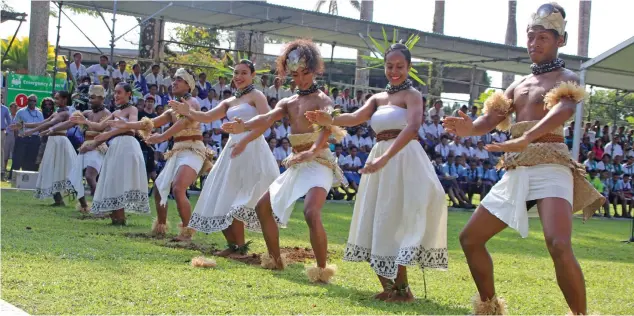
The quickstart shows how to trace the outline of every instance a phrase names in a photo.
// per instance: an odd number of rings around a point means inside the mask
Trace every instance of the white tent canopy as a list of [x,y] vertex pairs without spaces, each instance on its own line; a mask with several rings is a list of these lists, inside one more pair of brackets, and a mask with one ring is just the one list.
[[[580,69],[580,77],[582,85],[591,84],[603,87],[619,89],[629,91],[634,91],[634,36],[594,58],[583,63]],[[573,139],[573,157],[578,157],[580,146],[581,127],[583,118],[583,110],[584,100],[577,105]]]

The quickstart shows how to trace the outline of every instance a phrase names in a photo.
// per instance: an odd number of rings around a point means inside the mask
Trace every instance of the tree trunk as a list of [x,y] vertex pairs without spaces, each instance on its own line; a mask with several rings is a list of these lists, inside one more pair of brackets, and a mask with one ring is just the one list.
[[578,50],[577,54],[580,56],[588,57],[589,39],[590,24],[591,14],[591,1],[587,0],[579,0],[579,26],[578,30],[579,34],[578,41]]
[[47,66],[48,46],[48,32],[50,5],[49,1],[31,1],[30,26],[28,56],[28,63],[29,73],[32,75],[45,75]]
[[[263,60],[262,55],[264,51],[264,34],[257,32],[253,32],[252,36],[250,31],[235,31],[235,49],[243,52],[243,58],[248,58],[254,63],[257,69],[262,69],[264,65],[257,60]],[[249,41],[251,38],[251,45],[249,45]],[[251,52],[250,57],[248,57],[250,51]]]
[[[517,27],[516,14],[517,2],[514,0],[508,0],[508,9],[507,24],[505,40],[505,45],[510,45],[517,46]],[[502,87],[505,89],[512,84],[516,75],[512,73],[503,73]]]
[[444,32],[444,27],[445,5],[445,1],[443,0],[437,0],[435,3],[435,8],[433,22],[433,32],[436,33],[443,34]]
[[[355,85],[362,86],[369,86],[369,69],[360,69],[366,67],[367,67],[367,63],[361,56],[370,54],[370,52],[366,50],[357,50],[357,56],[355,76]],[[360,19],[366,21],[373,21],[373,1],[369,0],[365,0],[361,1],[360,14]]]

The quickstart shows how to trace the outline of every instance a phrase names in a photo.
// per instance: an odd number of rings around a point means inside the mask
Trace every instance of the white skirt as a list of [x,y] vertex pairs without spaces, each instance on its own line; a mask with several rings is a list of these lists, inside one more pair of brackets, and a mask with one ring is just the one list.
[[92,213],[102,213],[109,212],[120,209],[124,209],[128,212],[143,213],[150,213],[148,194],[148,183],[144,159],[139,143],[134,137],[125,135],[116,137],[111,141],[102,166],[91,210]]
[[282,227],[286,226],[291,216],[296,200],[307,194],[310,189],[317,187],[322,188],[328,192],[331,188],[333,184],[334,176],[333,170],[315,161],[310,161],[291,166],[276,179],[269,187],[270,200],[274,216],[276,220]]
[[506,172],[499,182],[495,184],[485,198],[481,201],[481,205],[506,224],[520,233],[521,237],[527,238],[529,229],[526,202],[551,197],[557,197],[567,200],[572,206],[573,198],[573,176],[569,167],[556,164],[544,164],[530,167],[520,167]]
[[260,223],[255,212],[255,206],[262,195],[266,193],[271,183],[280,175],[278,166],[263,135],[248,144],[242,154],[235,158],[231,159],[231,146],[245,137],[249,133],[242,133],[231,136],[205,181],[202,191],[188,226],[204,233],[222,231],[231,225],[234,218],[244,222],[246,228],[252,231],[261,231]]
[[66,179],[71,170],[77,154],[69,139],[65,136],[49,136],[40,166],[38,175],[34,197],[40,199],[44,199],[52,196],[56,193],[67,194],[73,192],[72,184]]
[[[447,269],[448,261],[446,232],[447,228],[447,206],[444,191],[424,150],[418,142],[412,140],[390,160],[387,164],[376,173],[362,175],[356,199],[344,261],[368,261],[377,275],[390,279],[395,279],[399,265],[406,266],[418,265],[422,268]],[[368,156],[368,161],[377,158],[386,152],[394,140],[377,142]]]
[[198,174],[204,163],[204,159],[199,155],[190,150],[183,150],[177,152],[167,160],[165,165],[158,176],[155,182],[155,187],[160,195],[160,205],[166,205],[167,203],[171,188],[171,184],[176,176],[178,171],[181,166],[189,166]]
[[83,154],[79,154],[75,160],[73,167],[68,176],[68,178],[77,195],[77,198],[81,198],[85,196],[85,193],[83,179],[83,170],[89,167],[95,168],[99,174],[105,155],[97,150],[93,150]]

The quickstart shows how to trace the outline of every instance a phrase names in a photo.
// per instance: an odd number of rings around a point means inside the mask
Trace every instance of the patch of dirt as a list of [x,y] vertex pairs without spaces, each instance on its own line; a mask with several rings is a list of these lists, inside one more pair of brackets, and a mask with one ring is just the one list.
[[132,238],[151,239],[164,239],[162,238],[157,238],[153,236],[148,233],[136,233],[129,232],[122,234],[126,237]]
[[80,213],[76,218],[80,220],[101,220],[110,219],[110,217],[108,216],[98,216],[86,214],[82,214]]
[[[303,263],[309,259],[315,259],[315,257],[312,248],[289,247],[281,248],[281,252],[285,259],[287,264],[299,263]],[[245,255],[235,254],[231,254],[228,258],[250,265],[261,265],[261,254],[251,254]]]
[[203,254],[208,255],[214,255],[212,254],[219,250],[215,244],[207,245],[203,245],[197,244],[190,242],[168,242],[163,246],[170,248],[185,249],[190,250],[199,251]]

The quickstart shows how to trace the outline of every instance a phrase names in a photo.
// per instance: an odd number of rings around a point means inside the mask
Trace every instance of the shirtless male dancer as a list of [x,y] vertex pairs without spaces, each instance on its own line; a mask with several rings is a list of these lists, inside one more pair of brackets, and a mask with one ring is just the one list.
[[[79,202],[77,208],[82,214],[86,214],[90,213],[90,207],[85,199],[83,183],[81,184],[82,172],[91,190],[91,195],[94,196],[97,184],[97,178],[107,150],[107,144],[103,143],[97,146],[93,139],[103,131],[92,130],[88,125],[83,125],[85,130],[84,133],[84,142],[79,149],[79,155],[77,161],[68,177],[76,192]],[[76,111],[71,116],[83,115],[88,121],[98,123],[111,115],[110,111],[104,107],[105,89],[100,85],[91,85],[89,89],[89,94],[91,109],[82,112]],[[53,132],[65,131],[78,124],[69,120],[56,125],[50,129]]]
[[269,254],[262,257],[262,267],[270,269],[284,269],[285,265],[280,252],[278,223],[283,226],[288,222],[296,200],[305,195],[304,206],[304,216],[310,231],[310,239],[318,265],[306,271],[311,282],[328,282],[335,272],[336,267],[327,264],[327,237],[321,219],[321,211],[331,186],[346,182],[328,146],[328,138],[332,135],[339,139],[346,135],[341,129],[334,127],[316,129],[305,117],[306,111],[325,110],[332,110],[333,102],[327,95],[320,91],[314,81],[316,75],[323,72],[324,66],[319,51],[315,44],[307,40],[300,39],[287,44],[277,63],[278,76],[283,78],[290,73],[298,88],[295,95],[280,100],[272,111],[256,116],[247,122],[237,120],[223,124],[222,128],[229,133],[236,134],[251,130],[264,131],[276,122],[286,116],[289,118],[292,132],[289,137],[294,152],[284,163],[288,169],[270,185],[268,192],[262,196],[256,206],[255,211],[259,219]]
[[[479,294],[473,298],[474,313],[478,315],[493,314],[503,314],[505,310],[504,301],[495,296],[492,260],[485,246],[487,241],[508,226],[518,231],[523,238],[528,235],[527,209],[536,204],[542,224],[547,247],[554,263],[557,281],[571,311],[574,315],[587,313],[584,277],[572,250],[571,237],[573,211],[584,210],[584,218],[591,216],[603,203],[603,198],[585,179],[585,169],[571,157],[563,137],[563,124],[574,114],[577,104],[585,95],[585,89],[578,86],[579,78],[575,73],[565,68],[563,60],[557,58],[558,48],[566,45],[565,10],[557,4],[551,3],[540,6],[527,28],[527,47],[532,63],[532,74],[516,81],[503,93],[497,93],[485,101],[483,115],[472,122],[466,114],[459,112],[460,116],[446,118],[444,125],[448,132],[463,136],[478,136],[489,132],[497,126],[501,131],[510,128],[512,139],[503,143],[491,144],[485,148],[490,151],[506,152],[498,166],[508,171],[483,200],[460,235],[460,241]],[[511,126],[511,115],[514,111],[517,122]]]

